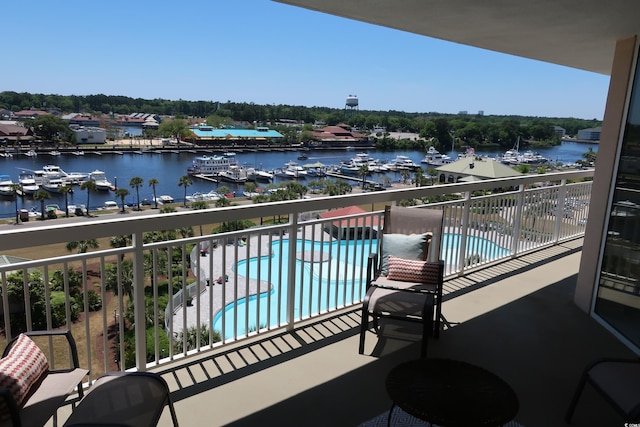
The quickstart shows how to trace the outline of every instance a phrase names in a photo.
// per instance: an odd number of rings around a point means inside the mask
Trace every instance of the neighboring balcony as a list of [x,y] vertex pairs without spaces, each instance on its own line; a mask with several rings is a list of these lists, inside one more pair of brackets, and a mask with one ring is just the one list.
[[[332,425],[356,425],[385,410],[389,403],[382,386],[386,370],[397,361],[417,357],[414,346],[381,343],[381,354],[372,334],[366,356],[358,355],[355,341],[360,303],[364,294],[367,256],[377,251],[384,204],[413,204],[445,211],[445,233],[439,244],[446,264],[447,296],[443,310],[446,327],[439,341],[430,342],[430,353],[483,363],[499,372],[498,359],[484,355],[474,360],[476,349],[486,350],[485,342],[519,339],[505,345],[501,355],[508,366],[522,365],[522,370],[554,369],[554,353],[561,359],[588,344],[576,339],[576,348],[566,349],[554,345],[532,330],[531,319],[553,322],[558,331],[575,328],[574,320],[510,310],[517,299],[541,295],[540,311],[548,309],[545,299],[566,304],[568,314],[598,330],[588,316],[573,306],[570,278],[577,270],[580,244],[588,216],[593,170],[588,170],[416,188],[195,211],[186,209],[174,214],[142,216],[120,215],[113,219],[80,219],[67,224],[47,223],[34,227],[4,227],[0,250],[4,254],[18,254],[31,260],[0,267],[5,334],[10,337],[24,329],[71,328],[80,347],[81,365],[91,370],[91,380],[108,370],[133,369],[165,372],[176,399],[182,425],[218,425],[248,416],[247,426],[264,410],[299,393],[320,392],[318,405],[329,409],[332,391],[306,388],[309,381],[327,381],[343,391],[351,381],[380,382],[367,410],[354,400],[353,413]],[[479,319],[504,314],[506,309],[513,320],[501,317],[511,336],[502,335],[492,322],[474,332],[461,333]],[[64,253],[68,241],[88,243],[96,239],[101,247],[78,254]],[[572,388],[589,350],[567,372],[561,370],[567,388]],[[235,387],[254,381],[271,386],[262,397]],[[365,380],[357,378],[358,372],[378,363],[381,371]],[[523,338],[538,349],[541,359],[520,351]],[[521,398],[522,411],[530,412],[528,391],[515,384]],[[359,206],[362,210],[332,217],[332,210]],[[544,285],[554,287],[561,282],[558,300]],[[556,266],[567,255],[566,274]],[[59,256],[38,256],[60,247]],[[312,415],[308,425],[322,425],[317,418]],[[220,392],[236,404],[223,403]],[[280,379],[269,377],[278,366]],[[317,358],[317,369],[305,364]],[[492,297],[485,296],[498,288],[503,289]],[[246,414],[240,405],[248,399]]]

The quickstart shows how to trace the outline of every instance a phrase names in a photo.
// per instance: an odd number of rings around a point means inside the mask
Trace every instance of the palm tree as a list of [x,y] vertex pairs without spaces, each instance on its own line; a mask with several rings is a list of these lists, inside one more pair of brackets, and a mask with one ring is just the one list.
[[414,173],[415,179],[415,183],[416,187],[419,187],[423,185],[423,181],[425,180],[424,176],[424,172],[422,168],[417,168]]
[[44,204],[45,200],[51,198],[50,193],[43,189],[40,189],[35,192],[33,196],[34,200],[36,200],[40,201],[41,209],[41,220],[45,220],[45,206]]
[[152,187],[153,190],[154,206],[156,210],[158,207],[156,193],[156,187],[159,183],[159,182],[156,178],[152,178],[148,180],[148,185]]
[[125,214],[125,197],[129,195],[130,193],[128,189],[124,188],[119,188],[115,191],[115,195],[121,199],[121,212]]
[[184,187],[184,197],[183,206],[186,207],[186,206],[187,198],[186,200],[187,192],[187,187],[191,185],[192,185],[193,181],[191,179],[188,175],[185,175],[180,177],[178,184],[179,186]]
[[18,191],[21,190],[21,185],[18,183],[13,183],[9,186],[12,191],[15,203],[15,224],[19,224],[19,219],[18,200]]
[[91,216],[89,215],[90,203],[90,196],[91,192],[95,192],[97,188],[96,184],[94,180],[89,179],[84,181],[83,181],[80,187],[81,190],[86,190],[87,192],[87,199],[86,210],[87,216]]
[[65,185],[61,186],[58,191],[64,196],[65,216],[65,217],[69,217],[68,204],[68,194],[73,191],[72,187],[65,184]]
[[[129,183],[130,187],[135,188],[136,192],[137,202],[137,210],[140,211],[139,189],[142,185],[144,182],[143,178],[136,176],[132,178],[131,178]],[[124,206],[124,202],[123,200],[123,204]],[[123,210],[124,212],[124,207]]]
[[405,169],[401,169],[400,173],[402,180],[402,181],[405,185],[407,181],[410,177],[410,173],[409,170]]
[[86,253],[88,249],[95,249],[99,247],[99,242],[95,239],[89,239],[91,240],[71,241],[66,244],[66,249],[70,252],[77,250],[77,253]]
[[365,186],[366,181],[366,177],[369,173],[369,169],[367,164],[363,164],[359,167],[358,172],[358,176],[359,174],[362,178],[362,188],[366,187]]
[[[204,201],[197,201],[192,203],[191,208],[195,210],[199,210],[206,209],[208,208],[208,204]],[[202,225],[201,223],[199,227],[200,229],[200,233],[201,237],[203,234],[203,230]]]
[[[117,248],[124,247],[131,243],[132,241],[132,236],[130,235],[119,235],[117,236],[112,236],[109,241],[111,247],[113,248]],[[123,253],[121,254],[120,255],[120,261],[124,261],[125,254]]]

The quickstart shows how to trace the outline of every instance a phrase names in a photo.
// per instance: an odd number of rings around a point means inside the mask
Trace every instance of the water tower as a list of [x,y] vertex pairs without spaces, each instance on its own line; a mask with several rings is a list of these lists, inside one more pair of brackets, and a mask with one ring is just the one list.
[[349,95],[346,100],[345,109],[345,113],[349,114],[355,111],[358,111],[358,99],[357,95]]

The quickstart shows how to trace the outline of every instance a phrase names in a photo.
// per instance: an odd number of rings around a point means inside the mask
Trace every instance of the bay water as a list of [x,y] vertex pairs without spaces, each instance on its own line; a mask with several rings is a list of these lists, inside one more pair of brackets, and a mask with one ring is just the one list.
[[[101,155],[92,154],[88,150],[83,157],[67,154],[55,157],[42,153],[35,157],[29,157],[22,155],[11,158],[0,158],[0,174],[8,174],[14,182],[18,182],[18,176],[22,171],[37,170],[48,164],[59,165],[65,172],[91,172],[97,169],[105,172],[108,179],[116,186],[127,188],[131,194],[124,199],[129,204],[134,204],[136,200],[135,189],[129,186],[129,182],[132,177],[140,177],[145,181],[139,189],[140,200],[153,199],[153,190],[148,184],[149,179],[156,178],[159,183],[156,187],[157,195],[169,195],[179,202],[184,201],[184,187],[178,187],[179,178],[186,174],[187,167],[191,165],[195,157],[207,154],[199,149],[198,154],[186,151],[157,153],[148,152],[143,154],[129,153],[120,154],[108,153]],[[307,152],[308,160],[297,160],[298,151],[281,151],[237,153],[236,158],[239,164],[266,170],[270,170],[282,167],[286,162],[295,161],[301,164],[320,162],[326,165],[336,165],[343,161],[347,161],[357,154],[353,151],[326,151],[314,150]],[[590,149],[597,152],[598,144],[565,141],[561,145],[536,151],[554,162],[573,163],[583,158],[583,154]],[[218,184],[193,178],[193,184],[187,188],[187,195],[197,192],[205,193],[224,185],[237,194],[242,194],[242,185],[223,182]],[[425,154],[420,151],[389,151],[367,150],[370,156],[385,161],[391,160],[400,155],[405,155],[418,164]],[[90,195],[90,208],[95,209],[103,206],[108,201],[120,202],[112,192],[97,192]],[[6,197],[0,197],[0,218],[12,218],[15,214],[15,201]],[[73,193],[68,195],[69,204],[81,205],[87,203],[87,194],[76,186]],[[18,209],[40,209],[40,203],[27,196],[18,199]],[[63,195],[51,194],[51,198],[45,201],[45,204],[58,204],[62,209],[64,205]],[[492,152],[476,152],[476,154],[495,157],[503,153],[501,150]],[[398,174],[390,172],[390,178],[394,181],[399,179]],[[457,152],[445,153],[456,159]]]

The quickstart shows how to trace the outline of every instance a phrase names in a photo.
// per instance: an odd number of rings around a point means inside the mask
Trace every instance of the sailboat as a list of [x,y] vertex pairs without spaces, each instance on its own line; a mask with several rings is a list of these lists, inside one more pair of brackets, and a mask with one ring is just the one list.
[[509,165],[515,165],[519,163],[519,150],[520,136],[518,136],[515,144],[513,148],[507,151],[498,159],[501,163]]

